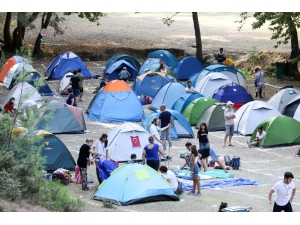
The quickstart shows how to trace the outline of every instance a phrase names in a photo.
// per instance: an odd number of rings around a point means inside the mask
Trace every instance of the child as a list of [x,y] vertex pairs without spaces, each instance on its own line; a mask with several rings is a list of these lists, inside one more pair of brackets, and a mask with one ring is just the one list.
[[[200,150],[202,148],[209,147],[210,145],[208,137],[208,129],[206,123],[201,123],[200,126],[199,130],[197,134],[197,138],[199,139],[199,146]],[[204,165],[203,164],[202,162],[200,170],[201,171]],[[208,166],[208,160],[206,157],[206,163]]]
[[131,160],[130,160],[126,163],[129,163],[127,164],[134,163],[136,162],[136,158],[137,158],[136,154],[132,153],[134,154],[131,154]]
[[[199,167],[197,163],[198,157],[198,153],[195,145],[193,145],[192,144],[191,149],[190,166],[191,172],[190,174],[193,180],[193,190],[188,193],[188,195],[201,196],[200,187],[200,183],[198,174],[199,170]],[[196,188],[197,185],[198,191],[197,193],[195,192]]]

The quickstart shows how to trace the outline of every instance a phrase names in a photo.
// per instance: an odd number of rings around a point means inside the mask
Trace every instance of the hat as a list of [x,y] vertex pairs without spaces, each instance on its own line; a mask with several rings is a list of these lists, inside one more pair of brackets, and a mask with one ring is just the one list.
[[233,105],[234,103],[230,101],[228,101],[226,105],[228,106],[229,105]]

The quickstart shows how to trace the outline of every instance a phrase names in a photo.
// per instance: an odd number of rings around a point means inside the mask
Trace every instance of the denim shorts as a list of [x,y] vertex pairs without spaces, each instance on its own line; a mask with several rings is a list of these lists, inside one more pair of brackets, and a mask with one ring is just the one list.
[[209,151],[210,155],[210,157],[213,158],[211,159],[215,161],[218,160],[218,157],[214,150],[213,150],[211,147]]
[[[199,167],[197,163],[194,165],[194,168],[192,172],[193,172],[193,176],[196,175],[198,175],[199,169]],[[192,164],[190,161],[190,166],[191,168]]]
[[73,91],[74,96],[77,97],[79,96],[80,90],[81,89],[72,89]]

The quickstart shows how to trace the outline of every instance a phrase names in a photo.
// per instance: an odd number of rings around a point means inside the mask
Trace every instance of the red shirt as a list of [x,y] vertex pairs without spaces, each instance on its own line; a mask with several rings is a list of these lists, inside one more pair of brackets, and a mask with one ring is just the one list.
[[8,101],[4,107],[5,110],[12,112],[14,107],[13,103],[12,106]]

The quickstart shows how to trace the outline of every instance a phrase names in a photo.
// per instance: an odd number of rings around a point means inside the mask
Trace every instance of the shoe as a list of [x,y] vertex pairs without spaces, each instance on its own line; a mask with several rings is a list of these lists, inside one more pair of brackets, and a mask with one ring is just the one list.
[[83,101],[81,98],[79,101]]
[[195,192],[191,191],[186,194],[190,195],[195,195]]
[[196,196],[200,197],[201,196],[201,192],[199,192],[196,194],[193,195]]
[[230,144],[227,146],[234,147],[234,145]]
[[247,144],[250,149],[251,147],[251,146],[248,140],[247,143]]
[[167,161],[168,160],[172,160],[172,157],[168,156],[166,156]]
[[89,190],[89,187],[86,187],[82,190],[87,191]]

